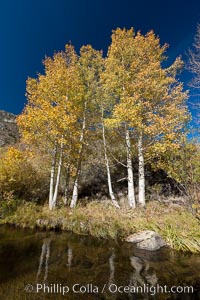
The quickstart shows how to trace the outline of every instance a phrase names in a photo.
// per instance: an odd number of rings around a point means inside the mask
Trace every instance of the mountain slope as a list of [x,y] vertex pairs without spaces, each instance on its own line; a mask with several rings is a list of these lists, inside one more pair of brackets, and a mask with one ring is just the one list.
[[14,144],[18,139],[19,138],[19,134],[16,122],[16,117],[14,114],[6,112],[7,111],[0,110],[0,147],[5,146],[10,144]]

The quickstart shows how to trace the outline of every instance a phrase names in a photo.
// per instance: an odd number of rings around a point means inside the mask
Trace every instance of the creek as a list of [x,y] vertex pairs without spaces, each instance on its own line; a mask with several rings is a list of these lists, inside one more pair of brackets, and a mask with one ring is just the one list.
[[155,252],[137,250],[134,245],[118,241],[98,239],[87,236],[81,236],[70,233],[40,232],[35,232],[28,230],[22,230],[1,226],[0,229],[0,300],[43,299],[120,299],[200,299],[200,255],[196,255],[181,253],[165,248]]

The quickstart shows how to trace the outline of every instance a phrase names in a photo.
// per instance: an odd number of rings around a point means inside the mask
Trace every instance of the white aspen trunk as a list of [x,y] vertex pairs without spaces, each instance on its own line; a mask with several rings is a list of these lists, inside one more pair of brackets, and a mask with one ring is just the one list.
[[135,208],[135,195],[134,186],[133,173],[132,162],[131,153],[131,149],[130,138],[129,131],[126,127],[126,144],[127,158],[127,162],[128,180],[128,201],[129,205],[131,208]]
[[138,171],[139,181],[139,189],[138,202],[139,206],[145,207],[145,179],[144,162],[143,147],[142,134],[140,134],[138,142],[138,153],[139,167]]
[[65,189],[64,200],[64,204],[67,205],[68,199],[69,182],[70,180],[70,164],[68,164],[66,170],[66,176]]
[[61,170],[62,166],[62,162],[63,146],[63,142],[61,142],[60,155],[58,167],[57,174],[56,183],[53,197],[51,209],[55,208],[56,206],[57,198],[58,194],[58,190],[60,178]]
[[78,198],[78,185],[79,173],[77,173],[74,184],[72,199],[71,201],[70,208],[74,208],[76,206]]
[[55,168],[56,162],[57,146],[56,144],[54,150],[53,155],[51,168],[50,179],[49,194],[49,208],[51,211],[53,203],[53,198],[54,184]]
[[105,161],[107,172],[107,176],[109,192],[110,197],[113,204],[116,208],[121,208],[116,200],[112,187],[111,177],[110,170],[109,162],[107,154],[107,146],[105,134],[105,130],[103,118],[103,106],[102,108],[102,114],[101,118],[102,124],[102,134],[103,138],[104,152]]
[[85,104],[83,118],[82,130],[80,138],[80,146],[78,162],[77,166],[77,170],[75,179],[74,184],[72,198],[70,205],[70,208],[74,208],[76,206],[78,198],[78,191],[79,179],[81,171],[82,156],[83,152],[84,142],[84,136],[86,125],[86,116],[87,102],[85,102]]

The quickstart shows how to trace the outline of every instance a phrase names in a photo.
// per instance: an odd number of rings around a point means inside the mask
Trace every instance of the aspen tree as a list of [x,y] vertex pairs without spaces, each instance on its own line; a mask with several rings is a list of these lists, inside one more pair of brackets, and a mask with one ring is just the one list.
[[79,179],[80,179],[81,170],[85,145],[86,145],[87,141],[88,130],[91,107],[92,98],[93,96],[91,87],[93,83],[94,77],[93,65],[92,56],[93,48],[89,45],[87,46],[83,46],[80,50],[80,55],[78,65],[79,74],[83,88],[83,95],[80,104],[82,108],[82,115],[79,121],[81,127],[80,131],[79,144],[78,156],[76,170],[75,178],[74,182],[72,199],[71,200],[70,207],[73,208],[76,206],[78,198]]
[[[28,102],[23,113],[18,118],[18,124],[24,141],[28,144],[34,143],[44,151],[49,153],[52,161],[50,171],[49,202],[49,208],[51,209],[55,208],[58,194],[58,190],[63,162],[63,154],[70,162],[70,157],[72,154],[67,150],[71,147],[67,147],[68,143],[72,143],[69,139],[72,132],[75,140],[76,134],[76,124],[80,111],[77,103],[81,96],[81,86],[76,66],[77,55],[71,45],[67,45],[65,52],[56,53],[52,59],[47,57],[44,61],[45,73],[44,75],[39,74],[37,79],[28,78],[27,83],[27,98]],[[76,106],[76,110],[74,110],[74,106]]]
[[[105,63],[105,69],[103,77],[105,84],[105,89],[110,90],[110,94],[115,98],[116,104],[114,110],[118,104],[128,100],[129,95],[127,89],[131,81],[130,74],[130,65],[132,60],[133,36],[133,29],[127,31],[124,29],[122,30],[118,28],[116,31],[113,31],[111,45],[110,45]],[[120,118],[116,114],[113,116],[119,126],[123,122],[125,123],[124,130],[125,141],[127,156],[127,162],[128,184],[128,200],[130,208],[135,208],[135,192],[134,187],[133,172],[131,150],[131,146],[129,128],[129,121],[125,118]],[[110,123],[107,121],[108,127]]]
[[78,157],[77,170],[74,185],[72,200],[70,205],[72,208],[76,205],[78,197],[78,187],[79,177],[81,172],[81,168],[85,146],[87,144],[91,145],[92,139],[91,141],[90,127],[93,123],[97,134],[97,128],[100,122],[102,129],[102,134],[104,154],[107,176],[109,193],[113,204],[119,208],[119,206],[115,198],[112,188],[111,178],[110,171],[109,162],[107,152],[107,146],[105,130],[104,121],[104,102],[100,77],[103,67],[103,63],[102,52],[94,49],[89,45],[83,46],[80,50],[79,66],[80,70],[80,75],[84,89],[84,95],[82,101],[83,109],[82,126],[80,138],[80,147]]
[[187,106],[185,104],[187,97],[187,92],[184,92],[182,84],[176,79],[176,75],[183,64],[179,57],[172,65],[166,69],[162,68],[162,63],[165,58],[164,54],[168,45],[160,46],[159,38],[151,31],[144,36],[139,32],[135,35],[133,30],[119,29],[113,32],[111,45],[108,52],[105,75],[107,78],[106,83],[116,100],[113,110],[111,123],[125,124],[126,134],[127,161],[128,173],[128,195],[130,207],[134,207],[133,185],[131,183],[132,179],[131,150],[130,135],[133,145],[137,144],[139,167],[138,165],[139,187],[138,203],[143,207],[145,204],[145,156],[148,151],[150,146],[154,148],[154,155],[156,155],[155,151],[164,151],[169,145],[177,148],[178,136],[188,118]]

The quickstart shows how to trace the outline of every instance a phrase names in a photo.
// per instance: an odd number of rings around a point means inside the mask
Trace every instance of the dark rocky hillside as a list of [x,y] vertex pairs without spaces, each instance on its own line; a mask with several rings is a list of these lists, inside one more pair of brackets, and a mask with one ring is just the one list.
[[19,134],[16,122],[16,117],[14,114],[6,112],[7,111],[0,110],[0,147],[7,146],[5,145],[13,144],[18,140],[19,136]]

